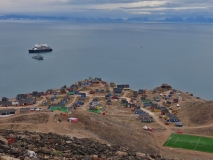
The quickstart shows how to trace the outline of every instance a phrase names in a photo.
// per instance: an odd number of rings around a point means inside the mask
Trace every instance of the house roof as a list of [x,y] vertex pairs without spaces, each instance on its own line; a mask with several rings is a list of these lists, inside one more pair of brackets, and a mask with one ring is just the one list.
[[0,110],[0,114],[5,113],[11,112],[15,112],[17,110],[13,109],[7,109],[3,110]]
[[113,88],[113,91],[122,91],[124,89],[120,88]]
[[168,114],[165,115],[171,119],[175,119],[178,120],[178,119],[175,114],[166,113]]
[[153,119],[152,115],[151,117],[148,113],[144,114],[139,114],[139,116],[138,117],[142,119]]
[[124,84],[120,85],[117,85],[117,88],[123,88],[121,89],[125,88],[129,88],[129,84]]
[[11,106],[9,105],[12,105],[12,101],[2,101],[1,100],[0,105],[6,106],[5,105]]
[[169,113],[169,110],[167,108],[163,108],[162,110],[161,108],[161,112],[168,113]]
[[28,99],[20,100],[19,103],[20,105],[26,103],[31,104],[35,102],[35,98],[26,98]]
[[135,112],[144,112],[140,109],[135,109]]
[[27,95],[25,94],[18,94],[16,97],[16,99],[26,99],[27,97]]
[[153,108],[158,107],[158,104],[152,103],[151,105]]
[[30,110],[30,108],[20,108],[20,112],[29,112]]

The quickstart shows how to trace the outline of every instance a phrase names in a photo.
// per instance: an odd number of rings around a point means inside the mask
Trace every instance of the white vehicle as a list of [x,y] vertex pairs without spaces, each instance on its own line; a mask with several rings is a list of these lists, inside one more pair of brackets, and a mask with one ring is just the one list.
[[39,108],[35,108],[35,111],[41,111],[43,109]]

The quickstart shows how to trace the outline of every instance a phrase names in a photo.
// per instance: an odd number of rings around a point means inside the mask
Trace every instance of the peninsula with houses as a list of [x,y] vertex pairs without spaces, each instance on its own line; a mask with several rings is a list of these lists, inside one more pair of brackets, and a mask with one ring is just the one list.
[[[5,157],[9,156],[15,159],[24,159],[28,158],[43,159],[84,159],[84,158],[101,160],[108,159],[179,159],[209,159],[213,158],[212,153],[213,149],[207,149],[208,143],[204,138],[210,138],[209,143],[212,142],[213,124],[213,112],[209,108],[213,106],[213,102],[195,96],[191,93],[178,90],[167,84],[163,84],[152,90],[141,88],[137,90],[132,90],[129,84],[117,84],[114,82],[107,82],[99,78],[90,78],[82,80],[68,86],[65,85],[57,89],[49,89],[46,91],[33,91],[30,93],[20,93],[14,98],[2,97],[0,104],[0,156]],[[187,147],[182,146],[181,139],[185,136],[189,136],[189,142],[186,140]],[[83,142],[87,138],[90,144]],[[32,137],[37,137],[34,141]]]

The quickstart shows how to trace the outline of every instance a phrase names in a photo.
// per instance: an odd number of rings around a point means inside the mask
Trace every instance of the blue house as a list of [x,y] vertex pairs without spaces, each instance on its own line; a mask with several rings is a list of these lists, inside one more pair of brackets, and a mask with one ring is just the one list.
[[140,109],[135,109],[135,114],[148,114]]

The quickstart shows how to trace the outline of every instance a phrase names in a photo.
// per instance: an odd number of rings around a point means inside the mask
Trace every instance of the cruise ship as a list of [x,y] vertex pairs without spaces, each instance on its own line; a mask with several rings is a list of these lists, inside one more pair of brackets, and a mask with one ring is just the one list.
[[29,49],[29,53],[38,53],[47,52],[51,52],[52,50],[52,48],[46,44],[37,44],[31,49]]

